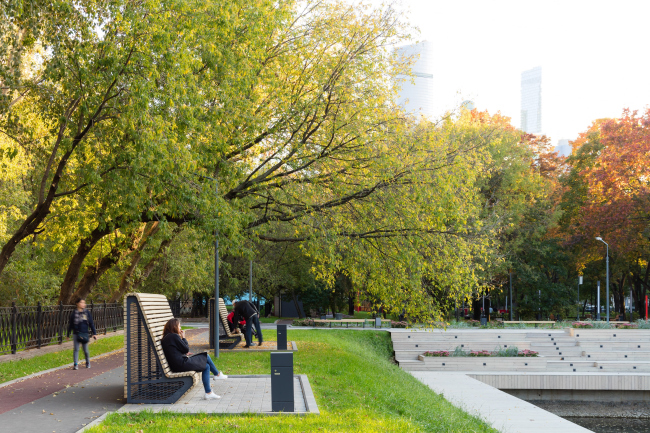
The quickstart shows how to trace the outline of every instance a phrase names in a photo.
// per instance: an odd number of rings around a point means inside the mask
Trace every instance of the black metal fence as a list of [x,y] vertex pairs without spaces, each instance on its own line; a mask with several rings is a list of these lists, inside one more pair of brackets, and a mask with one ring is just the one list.
[[[52,344],[61,344],[66,338],[70,314],[74,309],[75,305],[64,305],[44,306],[40,303],[36,306],[16,306],[14,301],[11,307],[0,307],[0,354],[9,353],[15,354],[18,350],[38,348]],[[123,328],[123,303],[108,303],[98,304],[90,303],[87,307],[91,312],[97,332],[105,334],[110,331],[114,332]]]
[[207,318],[209,313],[207,303],[207,298],[196,297],[192,299],[180,300],[168,300],[173,315],[177,318],[181,317],[188,318]]

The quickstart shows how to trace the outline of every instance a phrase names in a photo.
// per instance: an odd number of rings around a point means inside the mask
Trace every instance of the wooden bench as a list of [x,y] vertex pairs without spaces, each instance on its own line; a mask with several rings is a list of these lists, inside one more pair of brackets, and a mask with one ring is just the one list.
[[[220,349],[222,348],[221,343],[223,341],[228,342],[226,347],[224,349],[228,350],[236,347],[242,339],[242,334],[238,334],[231,332],[230,327],[227,320],[228,312],[224,302],[222,298],[219,298],[219,314],[220,318],[219,325],[219,335]],[[215,321],[214,312],[214,298],[210,298],[210,314],[209,312],[210,319],[209,344],[210,349],[214,349],[214,319]]]
[[535,324],[536,329],[537,328],[539,324],[554,324],[557,322],[553,321],[503,321],[504,325],[509,324]]
[[172,372],[167,362],[161,346],[161,340],[164,326],[173,316],[167,298],[163,295],[131,293],[125,296],[124,303],[125,347],[124,357],[125,381],[124,395],[128,403],[155,403],[166,404],[175,403],[193,387],[201,382],[201,372]]

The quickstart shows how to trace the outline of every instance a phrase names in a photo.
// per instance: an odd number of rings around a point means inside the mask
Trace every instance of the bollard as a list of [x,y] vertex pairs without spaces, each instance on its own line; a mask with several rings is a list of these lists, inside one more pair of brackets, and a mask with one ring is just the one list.
[[293,359],[293,352],[271,352],[271,383],[272,405],[272,412],[294,412]]
[[287,325],[277,325],[277,350],[287,350]]

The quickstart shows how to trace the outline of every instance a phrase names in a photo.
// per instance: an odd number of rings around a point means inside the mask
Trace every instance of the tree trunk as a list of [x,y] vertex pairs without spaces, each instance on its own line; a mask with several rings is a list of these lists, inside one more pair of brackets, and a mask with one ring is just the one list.
[[149,262],[145,265],[141,274],[132,285],[121,286],[118,290],[114,291],[109,302],[113,303],[119,301],[129,289],[136,290],[144,283],[155,267],[159,259],[164,256],[168,247],[171,243],[176,235],[182,230],[182,226],[178,226],[173,232],[171,237],[163,241],[159,247],[156,253]]
[[[73,299],[85,299],[95,286],[102,275],[115,264],[119,261],[122,255],[121,252],[125,242],[120,242],[114,245],[109,253],[103,257],[99,259],[95,266],[91,265],[87,266],[86,270],[79,283],[75,292],[67,300],[68,304]],[[133,231],[130,237],[131,240],[130,245],[125,255],[127,255],[134,251],[140,241],[145,225],[141,225]],[[82,266],[79,263],[79,268]]]
[[292,289],[291,292],[294,304],[295,307],[297,312],[300,319],[302,319],[306,316],[303,315],[298,302],[296,294],[294,289]]
[[118,246],[114,246],[108,254],[101,258],[96,266],[91,265],[87,266],[86,270],[81,280],[78,285],[77,289],[72,297],[74,299],[85,299],[96,285],[102,275],[120,260],[120,250]]
[[85,259],[97,242],[113,230],[108,226],[101,228],[98,226],[85,238],[81,240],[75,254],[70,261],[66,274],[60,288],[60,293],[58,301],[62,303],[67,304],[71,301],[82,265]]

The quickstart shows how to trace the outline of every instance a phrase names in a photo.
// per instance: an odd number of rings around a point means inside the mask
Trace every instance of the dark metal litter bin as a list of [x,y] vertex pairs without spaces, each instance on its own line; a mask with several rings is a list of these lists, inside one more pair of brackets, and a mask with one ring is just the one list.
[[293,352],[271,352],[271,380],[272,412],[294,412],[293,362]]
[[277,349],[280,350],[287,350],[287,325],[277,325]]

